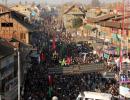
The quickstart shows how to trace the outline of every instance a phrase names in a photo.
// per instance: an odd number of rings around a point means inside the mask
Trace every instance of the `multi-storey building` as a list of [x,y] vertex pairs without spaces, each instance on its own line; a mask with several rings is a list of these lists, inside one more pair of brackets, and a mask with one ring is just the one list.
[[1,38],[0,39],[0,98],[1,96],[0,100],[14,100],[16,98],[17,94],[17,77],[14,77],[14,51],[13,47],[10,43],[5,40]]

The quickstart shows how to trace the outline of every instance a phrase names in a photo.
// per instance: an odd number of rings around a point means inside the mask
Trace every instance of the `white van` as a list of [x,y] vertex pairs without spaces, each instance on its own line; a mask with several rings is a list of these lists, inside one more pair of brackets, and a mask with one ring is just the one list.
[[94,92],[84,91],[82,94],[80,93],[77,98],[76,100],[112,100],[112,95],[107,93],[100,93]]

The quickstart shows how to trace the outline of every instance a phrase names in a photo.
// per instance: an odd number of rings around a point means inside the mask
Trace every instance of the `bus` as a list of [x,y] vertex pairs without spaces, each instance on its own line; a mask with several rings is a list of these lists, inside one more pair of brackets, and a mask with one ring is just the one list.
[[112,100],[112,95],[107,93],[102,93],[94,92],[84,91],[84,92],[79,94],[76,100]]

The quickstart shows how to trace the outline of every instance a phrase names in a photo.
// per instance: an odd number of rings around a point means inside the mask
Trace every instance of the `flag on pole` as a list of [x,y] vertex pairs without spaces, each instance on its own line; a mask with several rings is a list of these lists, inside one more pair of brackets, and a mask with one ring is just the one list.
[[70,65],[71,63],[71,59],[68,55],[66,62],[66,64]]
[[45,61],[45,54],[42,52],[40,55],[40,61]]
[[52,84],[52,79],[51,75],[48,76],[48,81],[50,87]]
[[104,53],[104,58],[109,59],[109,54]]
[[117,55],[120,55],[120,47],[117,47],[117,49],[116,47]]
[[48,75],[48,82],[49,86],[48,91],[48,96],[51,97],[52,95],[53,90],[52,85],[52,76],[50,75]]
[[48,96],[51,97],[52,96],[52,92],[53,90],[51,86],[49,86],[48,92]]

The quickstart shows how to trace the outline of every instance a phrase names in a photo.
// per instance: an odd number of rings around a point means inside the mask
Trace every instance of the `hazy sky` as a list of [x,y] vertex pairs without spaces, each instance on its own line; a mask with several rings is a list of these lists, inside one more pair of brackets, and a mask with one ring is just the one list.
[[[76,1],[86,3],[90,3],[91,0],[43,0],[47,3],[57,4],[55,3],[60,4],[65,2]],[[34,1],[38,3],[40,0],[8,0],[9,5],[11,3],[18,3],[20,1],[25,2],[26,1],[30,3],[30,2]],[[105,2],[110,2],[121,1],[119,0],[100,0],[102,3],[102,1]],[[5,0],[0,0],[0,3],[3,1]]]

